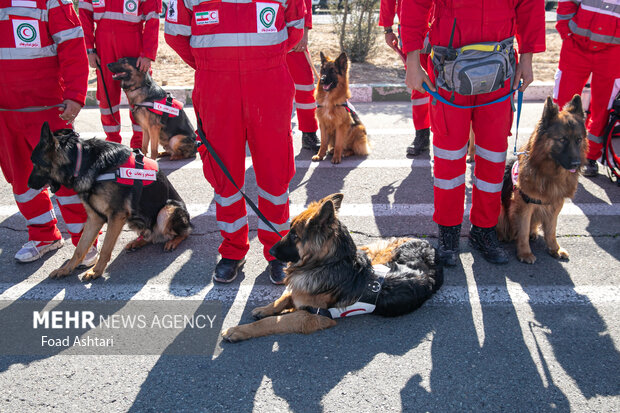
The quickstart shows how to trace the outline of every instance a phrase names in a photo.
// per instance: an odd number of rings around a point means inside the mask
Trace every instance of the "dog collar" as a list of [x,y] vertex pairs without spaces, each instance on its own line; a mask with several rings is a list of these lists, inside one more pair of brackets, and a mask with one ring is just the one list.
[[321,315],[332,319],[341,318],[357,315],[366,314],[374,312],[380,291],[381,291],[385,276],[389,271],[389,267],[379,264],[373,266],[374,274],[377,276],[368,282],[361,296],[355,303],[343,308],[331,308],[327,309],[311,307],[305,307],[302,309],[313,314]]
[[540,205],[543,205],[542,201],[538,199],[531,198],[521,190],[518,186],[519,167],[519,163],[518,158],[513,165],[511,171],[511,177],[514,189],[519,192],[524,202],[529,203]]

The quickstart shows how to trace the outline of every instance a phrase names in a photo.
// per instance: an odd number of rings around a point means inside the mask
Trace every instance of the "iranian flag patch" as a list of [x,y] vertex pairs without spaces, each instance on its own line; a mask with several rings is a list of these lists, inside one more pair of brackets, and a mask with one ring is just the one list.
[[219,23],[219,14],[218,10],[211,10],[213,11],[198,12],[195,14],[196,24],[199,25],[211,24],[215,24]]

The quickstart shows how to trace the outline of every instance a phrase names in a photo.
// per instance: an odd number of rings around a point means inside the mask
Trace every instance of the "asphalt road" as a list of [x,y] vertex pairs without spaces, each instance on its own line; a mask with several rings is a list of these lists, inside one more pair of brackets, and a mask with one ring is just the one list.
[[[459,266],[446,270],[445,284],[437,295],[416,312],[393,320],[364,315],[339,321],[337,327],[308,336],[296,335],[267,337],[236,344],[218,342],[207,347],[208,356],[74,356],[62,350],[50,356],[0,356],[0,411],[140,411],[295,412],[456,411],[580,411],[614,412],[620,410],[620,273],[620,189],[602,176],[593,179],[582,178],[574,201],[567,201],[558,221],[559,242],[570,254],[570,261],[558,261],[546,254],[542,240],[533,242],[536,265],[523,264],[516,261],[514,245],[505,245],[511,256],[510,264],[499,267],[488,264],[467,244],[467,216],[462,236]],[[46,276],[70,257],[74,249],[69,243],[43,261],[19,266],[12,257],[27,238],[23,218],[18,214],[9,185],[0,177],[0,315],[10,315],[14,299],[40,300],[43,305],[52,299],[111,300],[120,308],[139,300],[221,300],[224,328],[251,321],[250,310],[279,296],[283,289],[270,284],[256,233],[257,217],[250,216],[251,249],[242,275],[230,286],[213,286],[210,275],[216,262],[219,237],[215,224],[213,195],[198,162],[159,162],[188,205],[195,225],[194,234],[173,253],[163,253],[159,244],[131,253],[121,252],[122,245],[135,237],[129,230],[123,231],[105,278],[83,284],[77,274],[59,281]],[[358,244],[390,236],[425,236],[436,242],[433,222],[431,162],[428,156],[410,160],[403,155],[412,137],[409,105],[404,103],[355,104],[374,145],[369,158],[348,158],[340,165],[310,163],[311,153],[300,148],[299,134],[295,139],[296,174],[291,184],[291,210],[296,214],[312,201],[334,192],[345,193],[341,216]],[[96,109],[82,111],[76,125],[83,137],[103,136]],[[542,110],[542,103],[525,103],[519,141],[529,136]],[[256,198],[253,170],[248,158],[246,192]],[[124,137],[128,141],[130,130],[127,111],[123,109]],[[471,178],[468,173],[468,201],[471,191]]]

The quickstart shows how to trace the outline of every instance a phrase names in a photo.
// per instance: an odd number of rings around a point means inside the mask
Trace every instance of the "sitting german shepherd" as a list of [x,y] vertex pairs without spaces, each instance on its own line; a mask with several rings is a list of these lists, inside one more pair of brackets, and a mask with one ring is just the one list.
[[282,261],[289,262],[284,282],[287,287],[282,296],[272,304],[254,309],[252,315],[260,320],[253,323],[230,328],[221,334],[226,341],[234,342],[267,335],[289,333],[310,333],[337,325],[335,318],[373,312],[379,315],[391,317],[406,314],[418,308],[438,290],[443,282],[443,265],[437,261],[436,251],[427,241],[407,238],[391,239],[357,249],[347,229],[336,216],[344,195],[333,194],[311,205],[293,220],[289,233],[270,249],[270,254]]
[[568,252],[560,247],[556,238],[557,219],[566,198],[572,198],[576,192],[581,166],[585,163],[587,146],[584,113],[580,96],[576,94],[561,112],[550,97],[547,98],[541,119],[529,140],[519,151],[527,153],[518,156],[518,160],[507,164],[504,177],[502,192],[502,206],[497,227],[498,236],[501,240],[508,241],[517,240],[517,256],[520,261],[531,264],[535,262],[536,258],[531,251],[529,241],[537,237],[541,225],[549,254],[556,258],[568,258]]
[[369,149],[367,136],[365,128],[354,109],[348,100],[351,96],[348,79],[348,61],[347,56],[344,52],[333,62],[321,52],[321,65],[319,82],[315,94],[317,105],[316,115],[319,123],[321,138],[321,145],[317,155],[313,156],[312,161],[322,161],[328,152],[332,154],[332,163],[337,164],[341,162],[342,157],[353,155],[368,155]]
[[[29,188],[39,189],[49,184],[53,193],[62,185],[76,191],[88,214],[82,235],[71,259],[63,266],[50,274],[50,278],[60,278],[68,275],[79,265],[97,237],[103,225],[107,221],[107,233],[96,265],[85,274],[84,280],[94,279],[102,275],[111,257],[111,253],[126,221],[140,236],[128,244],[125,249],[136,249],[149,243],[166,241],[164,250],[174,250],[191,232],[190,216],[184,203],[163,172],[157,170],[157,163],[144,157],[144,167],[140,161],[142,154],[134,155],[130,149],[123,145],[98,139],[82,140],[72,129],[63,129],[52,133],[47,122],[42,125],[40,141],[35,148],[31,157],[34,167],[28,181]],[[144,180],[134,179],[142,176]]]
[[[137,69],[137,58],[127,57],[107,65],[115,80],[119,80],[131,106],[134,118],[143,130],[142,152],[147,155],[150,143],[150,158],[155,159],[159,156],[165,156],[170,155],[171,160],[196,157],[196,135],[195,130],[183,109],[181,103],[169,97],[163,88],[156,84],[148,73],[144,73]],[[165,151],[158,154],[158,146],[160,142]]]

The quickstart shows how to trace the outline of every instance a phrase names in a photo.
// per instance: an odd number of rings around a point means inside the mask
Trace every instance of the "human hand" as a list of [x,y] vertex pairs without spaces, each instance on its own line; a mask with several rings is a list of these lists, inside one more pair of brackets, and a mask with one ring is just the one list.
[[406,67],[406,85],[413,90],[415,90],[423,93],[427,92],[423,89],[423,84],[426,83],[431,91],[436,91],[436,90],[425,70],[421,67],[419,59],[419,50],[416,50],[407,54]]
[[291,49],[291,52],[303,52],[306,50],[308,43],[308,34],[309,30],[305,26],[303,35],[301,39],[297,44],[296,46]]
[[391,48],[396,50],[398,46],[398,39],[395,33],[391,32],[389,33],[385,33],[384,37],[385,39],[386,44]]
[[92,68],[98,68],[98,63],[100,66],[100,60],[97,54],[95,53],[91,53],[87,54],[89,65]]
[[62,113],[58,116],[67,122],[67,124],[72,124],[77,116],[81,109],[81,105],[73,100],[67,99],[63,102],[65,106],[65,109],[59,108]]
[[517,65],[515,71],[515,75],[513,85],[513,89],[517,89],[520,81],[522,82],[522,84],[518,91],[524,92],[527,87],[533,82],[533,72],[532,63],[533,53],[525,53],[520,55],[519,63]]
[[145,73],[149,71],[151,69],[151,65],[153,61],[149,58],[142,56],[140,57],[139,57],[136,64],[138,69],[143,72]]

